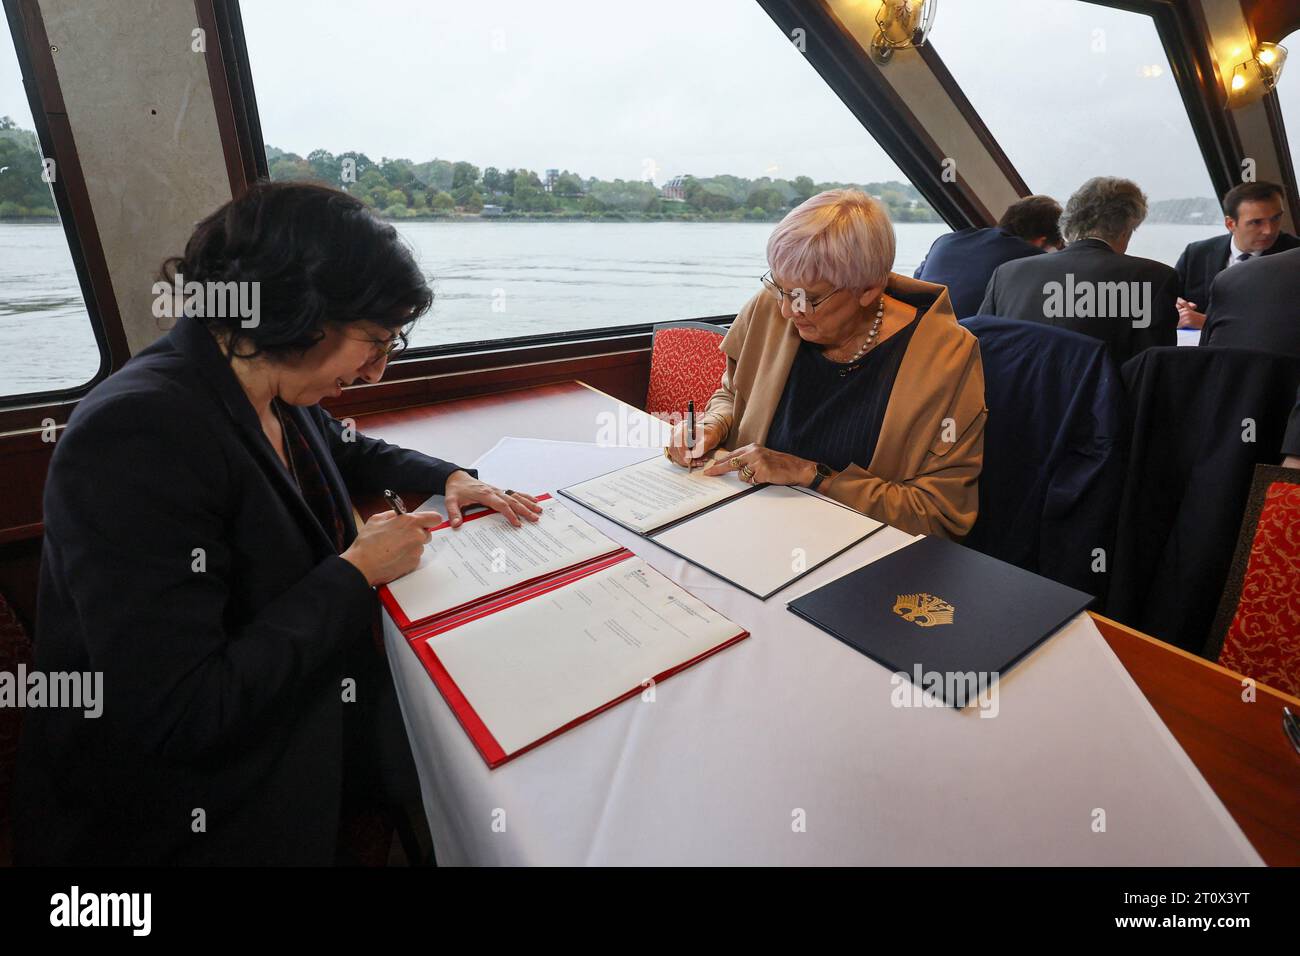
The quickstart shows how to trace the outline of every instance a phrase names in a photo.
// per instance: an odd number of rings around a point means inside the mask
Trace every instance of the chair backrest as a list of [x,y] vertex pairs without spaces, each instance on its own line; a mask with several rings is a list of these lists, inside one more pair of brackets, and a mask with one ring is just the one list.
[[685,415],[688,401],[695,400],[697,413],[702,413],[705,405],[719,386],[726,367],[726,357],[719,347],[726,330],[723,326],[705,322],[684,321],[655,325],[649,384],[645,407],[647,412],[663,419]]
[[[17,750],[23,710],[16,707],[0,707],[0,865],[8,865],[12,856],[11,811],[11,796],[17,757]],[[31,644],[24,628],[2,595],[0,595],[0,670],[16,676],[19,665],[31,666]],[[19,687],[17,691],[22,694],[26,689]]]
[[1300,470],[1260,465],[1256,470],[1234,556],[1205,655],[1224,666],[1291,695],[1300,696],[1300,596],[1300,506]]
[[1118,373],[1103,341],[1043,324],[991,316],[974,316],[960,322],[979,339],[988,414],[984,436],[984,461],[979,483],[979,515],[964,545],[1104,599],[1107,583],[1106,566],[1095,560],[1095,549],[1111,550],[1116,506],[1123,474],[1123,397]]
[[1129,395],[1131,442],[1119,515],[1108,615],[1126,624],[1196,654],[1205,647],[1231,561],[1255,465],[1276,463],[1300,378],[1300,357],[1219,347],[1180,348],[1172,346],[1148,349],[1126,363],[1121,371]]

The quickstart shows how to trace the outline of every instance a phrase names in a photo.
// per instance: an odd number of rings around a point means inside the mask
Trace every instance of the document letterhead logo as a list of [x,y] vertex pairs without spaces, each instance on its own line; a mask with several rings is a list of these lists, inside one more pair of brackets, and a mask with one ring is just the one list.
[[930,627],[953,623],[955,610],[954,606],[941,598],[924,592],[897,595],[893,611],[905,620],[922,627]]

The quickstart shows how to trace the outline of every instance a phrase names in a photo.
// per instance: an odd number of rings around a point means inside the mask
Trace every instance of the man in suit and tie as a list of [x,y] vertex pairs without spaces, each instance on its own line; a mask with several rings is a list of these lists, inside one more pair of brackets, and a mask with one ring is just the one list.
[[1225,270],[1251,260],[1300,247],[1300,239],[1281,230],[1283,211],[1283,192],[1280,186],[1265,181],[1238,184],[1224,196],[1223,207],[1228,234],[1189,243],[1175,266],[1180,280],[1180,296],[1178,300],[1179,328],[1203,329],[1212,285],[1216,277]]
[[979,313],[1049,324],[1104,340],[1117,365],[1148,347],[1176,344],[1177,273],[1164,263],[1125,254],[1132,234],[1147,215],[1147,199],[1135,182],[1115,177],[1096,177],[1085,182],[1067,201],[1062,229],[1070,244],[1058,253],[1009,261],[994,270]]
[[1274,255],[1253,259],[1219,273],[1212,286],[1206,318],[1198,344],[1252,349],[1300,356],[1300,247]]
[[1059,225],[1062,208],[1051,196],[1031,195],[1009,205],[996,227],[970,228],[946,234],[935,240],[926,257],[914,273],[915,278],[947,286],[954,312],[959,319],[976,315],[992,272],[1002,263],[1055,250],[1063,246]]

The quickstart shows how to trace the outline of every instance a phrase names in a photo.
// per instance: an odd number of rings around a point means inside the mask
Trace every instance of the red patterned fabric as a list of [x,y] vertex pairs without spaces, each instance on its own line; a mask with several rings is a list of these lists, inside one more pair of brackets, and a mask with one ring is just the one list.
[[702,414],[709,399],[719,386],[726,367],[726,355],[719,350],[723,335],[703,329],[687,327],[675,328],[670,327],[656,331],[653,344],[649,387],[647,395],[646,410],[657,417],[667,419],[674,415],[684,418],[689,400],[695,400],[697,414]]
[[1256,529],[1234,617],[1226,635],[1219,660],[1220,664],[1286,693],[1300,696],[1300,485],[1284,482],[1274,482],[1269,485]]
[[[16,762],[18,739],[23,711],[15,707],[0,707],[0,865],[7,865],[11,859],[10,799]],[[15,675],[19,664],[31,666],[31,645],[24,629],[2,596],[0,596],[0,670]]]

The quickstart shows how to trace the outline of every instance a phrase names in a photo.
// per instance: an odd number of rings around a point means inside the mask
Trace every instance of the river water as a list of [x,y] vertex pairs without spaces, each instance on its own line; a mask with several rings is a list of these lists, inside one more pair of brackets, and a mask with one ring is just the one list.
[[[420,321],[411,339],[414,346],[454,343],[558,331],[638,324],[733,313],[753,293],[766,266],[764,249],[772,223],[481,222],[403,222],[397,225],[432,281],[436,297],[432,311]],[[88,381],[99,367],[99,356],[61,227],[52,223],[0,223],[0,396],[76,386]],[[1129,252],[1173,264],[1187,243],[1214,233],[1204,226],[1152,224],[1140,228]],[[899,224],[895,271],[910,275],[937,236],[948,230],[943,224]],[[156,263],[141,263],[142,281],[150,281]]]

